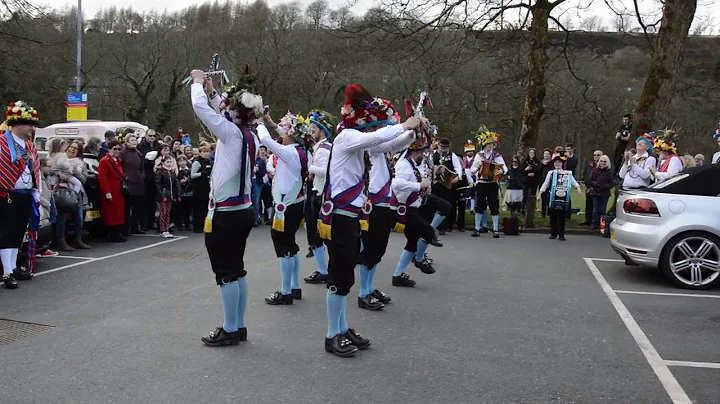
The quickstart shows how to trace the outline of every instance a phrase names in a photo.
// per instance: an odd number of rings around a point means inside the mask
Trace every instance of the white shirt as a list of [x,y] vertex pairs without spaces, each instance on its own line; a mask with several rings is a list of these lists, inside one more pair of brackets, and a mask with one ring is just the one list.
[[[296,148],[298,146],[296,143],[289,145],[283,145],[273,140],[265,126],[261,123],[257,128],[258,135],[262,143],[278,157],[277,167],[275,167],[275,179],[273,183],[273,188],[277,187],[277,191],[282,195],[287,195],[298,182],[302,182],[302,168],[299,154]],[[274,201],[277,203],[282,201]]]
[[628,188],[633,189],[650,186],[650,182],[651,174],[648,167],[654,167],[656,164],[656,159],[645,152],[642,155],[638,154],[635,155],[636,161],[641,158],[645,157],[645,160],[639,163],[634,164],[631,166],[627,163],[623,164],[619,171],[618,176],[623,178],[623,188]]
[[[407,158],[400,158],[395,165],[395,176],[392,182],[392,189],[399,203],[405,203],[412,192],[420,192],[420,184],[417,180],[414,168],[419,169],[416,163]],[[422,198],[419,198],[411,204],[410,207],[419,207],[422,202]]]
[[[364,159],[364,153],[367,149],[372,152],[373,148],[396,138],[405,132],[401,123],[393,126],[387,126],[373,132],[363,132],[353,129],[343,129],[333,142],[333,152],[330,164],[330,176],[331,198],[360,183],[365,170]],[[361,194],[350,204],[361,209],[365,201],[365,196]]]
[[[670,160],[667,168],[665,172],[657,171],[654,175],[656,181],[661,182],[679,173],[683,170],[683,165],[682,161],[679,156],[675,155],[671,155],[669,158]],[[660,165],[662,166],[663,160]]]
[[[217,138],[214,163],[211,175],[211,196],[218,202],[222,202],[231,197],[238,196],[240,187],[241,155],[244,139],[240,129],[217,111],[217,105],[214,104],[212,109],[208,104],[208,99],[203,89],[203,84],[193,83],[191,87],[191,99],[194,112],[201,121]],[[244,194],[250,195],[252,186],[251,179],[256,156],[249,156],[249,148],[246,158]],[[253,204],[249,202],[238,206],[219,208],[216,210],[238,210],[248,208]],[[255,149],[259,148],[258,139],[254,138]],[[219,97],[214,97],[213,102],[219,103]]]
[[[491,150],[490,152],[486,153],[482,151],[476,154],[472,166],[470,170],[472,175],[477,175],[483,162],[489,160],[494,151]],[[495,165],[497,170],[499,165],[503,171],[503,175],[507,174],[508,170],[503,158],[500,154],[496,153],[495,152],[496,156],[491,163]],[[493,182],[492,180],[482,179],[478,177],[476,182],[480,182],[484,183]]]
[[313,184],[313,190],[316,191],[317,195],[321,195],[324,189],[326,177],[328,158],[331,152],[320,146],[324,144],[331,146],[331,143],[326,139],[324,139],[313,146],[313,154],[312,163],[307,170],[314,175]]
[[[458,179],[461,179],[464,175],[464,171],[462,167],[461,161],[460,159],[455,153],[451,152],[451,157],[453,168],[458,177]],[[441,160],[444,157],[441,153],[439,155]]]
[[[408,148],[413,142],[413,131],[406,131],[403,135],[389,142],[377,146],[370,151],[370,158],[371,164],[369,189],[369,193],[376,194],[391,180],[391,174],[388,169],[389,168],[385,153],[393,153]],[[388,196],[391,195],[392,186],[388,191]]]

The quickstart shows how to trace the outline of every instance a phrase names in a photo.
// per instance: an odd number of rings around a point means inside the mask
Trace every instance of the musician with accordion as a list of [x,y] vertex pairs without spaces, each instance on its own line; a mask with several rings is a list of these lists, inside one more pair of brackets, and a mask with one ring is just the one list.
[[460,157],[453,153],[450,148],[451,144],[449,139],[444,138],[439,141],[438,150],[433,153],[433,164],[435,168],[433,178],[432,193],[437,196],[450,203],[451,207],[448,216],[438,227],[441,235],[448,231],[452,231],[455,220],[458,200],[458,183],[465,176]]
[[492,132],[482,124],[479,129],[474,133],[481,150],[476,156],[471,169],[471,173],[477,177],[475,184],[476,197],[475,220],[475,227],[471,237],[479,237],[481,231],[480,227],[481,220],[486,208],[490,209],[493,225],[493,238],[499,238],[499,200],[500,182],[508,170],[503,158],[499,153],[495,151],[499,141],[499,134]]

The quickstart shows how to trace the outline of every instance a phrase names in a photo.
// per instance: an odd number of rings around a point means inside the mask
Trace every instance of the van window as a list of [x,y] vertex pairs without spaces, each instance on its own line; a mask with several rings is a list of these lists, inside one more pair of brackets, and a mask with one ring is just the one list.
[[41,137],[36,137],[34,141],[35,146],[37,150],[45,150],[45,149],[47,142],[47,138]]

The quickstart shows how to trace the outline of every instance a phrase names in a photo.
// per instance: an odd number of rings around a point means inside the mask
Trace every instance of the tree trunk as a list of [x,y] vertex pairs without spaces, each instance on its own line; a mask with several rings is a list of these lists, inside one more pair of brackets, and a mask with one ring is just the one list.
[[[554,5],[546,0],[537,0],[531,8],[532,18],[530,29],[531,40],[528,58],[528,84],[526,89],[520,141],[518,147],[520,153],[525,154],[525,146],[534,146],[537,141],[541,119],[545,111],[544,100],[546,93],[545,81],[546,77],[546,71],[549,60],[547,53],[548,41],[548,21],[550,12]],[[526,219],[525,228],[534,228],[535,203],[533,198],[528,198],[526,210]]]
[[638,100],[635,112],[633,130],[638,134],[653,130],[653,127],[659,125],[655,118],[661,118],[661,113],[666,110],[672,97],[672,91],[680,65],[682,53],[690,26],[693,20],[697,5],[697,0],[666,0],[659,30],[655,40],[653,53],[650,65],[647,72],[643,88]]

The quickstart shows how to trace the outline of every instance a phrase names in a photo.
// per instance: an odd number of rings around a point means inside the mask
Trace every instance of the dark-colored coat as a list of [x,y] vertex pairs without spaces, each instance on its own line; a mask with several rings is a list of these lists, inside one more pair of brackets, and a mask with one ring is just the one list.
[[180,199],[180,192],[177,175],[173,170],[168,170],[161,166],[155,173],[156,195],[157,201],[162,202],[163,198],[169,201],[174,201]]
[[120,153],[120,157],[122,161],[123,170],[130,193],[129,195],[141,197],[145,195],[144,183],[145,177],[144,159],[140,151],[136,148],[129,148],[126,145]]
[[524,177],[523,169],[519,167],[516,168],[510,167],[506,176],[507,182],[507,189],[514,190],[523,189],[522,183],[523,175]]
[[[523,182],[526,188],[531,189],[535,189],[539,186],[540,180],[545,177],[541,177],[543,167],[540,161],[536,159],[526,159],[521,166],[523,167]],[[530,171],[525,170],[527,167],[531,167]],[[534,174],[534,176],[529,176],[530,172]]]
[[[110,155],[107,155],[100,160],[98,168],[98,180],[100,192],[100,206],[103,223],[107,226],[119,226],[124,224],[125,220],[124,197],[122,191],[122,183],[124,176],[122,169],[122,160],[118,159],[117,163]],[[109,193],[112,197],[112,200],[108,200],[105,195]]]
[[592,171],[589,179],[586,183],[588,190],[587,194],[593,196],[610,197],[610,192],[614,185],[613,173],[611,169],[595,167]]

